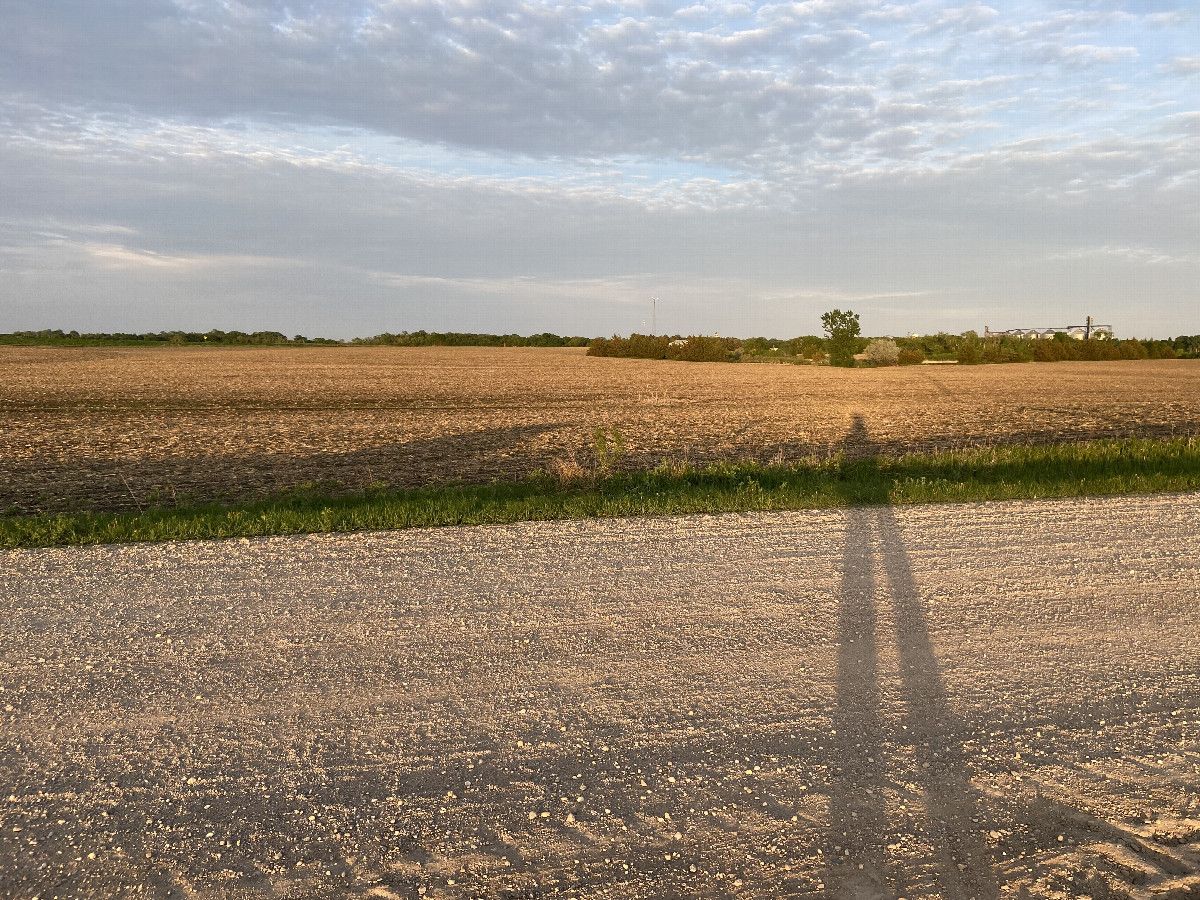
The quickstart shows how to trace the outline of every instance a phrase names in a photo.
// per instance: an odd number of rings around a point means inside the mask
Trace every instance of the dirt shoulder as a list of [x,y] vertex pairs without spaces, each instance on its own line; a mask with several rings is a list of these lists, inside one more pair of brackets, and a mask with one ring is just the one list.
[[0,895],[18,897],[901,897],[1191,897],[1200,881],[1200,631],[1194,607],[1200,584],[1200,495],[560,523],[379,534],[0,553],[0,615],[5,623],[0,726]]

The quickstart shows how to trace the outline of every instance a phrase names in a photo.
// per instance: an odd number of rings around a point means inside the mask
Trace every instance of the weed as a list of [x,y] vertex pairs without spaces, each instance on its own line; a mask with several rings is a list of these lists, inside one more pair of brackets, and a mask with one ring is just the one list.
[[123,483],[137,507],[140,513],[143,511],[143,506],[141,501],[134,492],[124,474],[118,473]]
[[603,426],[596,426],[593,437],[593,453],[595,458],[597,471],[603,475],[609,474],[618,467],[621,459],[625,452],[624,438],[615,426],[611,428],[611,434],[607,433]]
[[[625,451],[624,437],[616,427],[608,429],[603,426],[597,426],[594,431],[591,449],[593,461],[590,469],[580,463],[574,451],[570,451],[567,459],[555,459],[550,462],[547,473],[554,482],[561,486],[576,485],[595,485],[599,479],[609,476],[618,468]],[[535,473],[532,480],[537,480],[540,473]]]
[[553,459],[549,465],[549,474],[558,484],[563,485],[582,482],[589,479],[590,474],[578,461],[573,450],[567,459]]

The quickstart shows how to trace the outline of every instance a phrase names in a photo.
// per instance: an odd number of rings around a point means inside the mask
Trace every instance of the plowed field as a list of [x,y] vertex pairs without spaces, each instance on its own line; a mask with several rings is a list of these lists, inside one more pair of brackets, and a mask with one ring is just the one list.
[[626,442],[625,467],[650,467],[665,458],[703,462],[721,459],[787,460],[826,455],[842,448],[853,416],[860,414],[875,443],[891,453],[982,445],[1200,433],[1200,360],[851,370],[783,365],[697,364],[585,357],[583,350],[460,348],[236,348],[65,349],[0,347],[0,510],[130,509],[142,505],[215,499],[249,499],[314,481],[335,492],[380,483],[395,487],[516,477],[573,457],[587,465],[595,426],[618,427]]

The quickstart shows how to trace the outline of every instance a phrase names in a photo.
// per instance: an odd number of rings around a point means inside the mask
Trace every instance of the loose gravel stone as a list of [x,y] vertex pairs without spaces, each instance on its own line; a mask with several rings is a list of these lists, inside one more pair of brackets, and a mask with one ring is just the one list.
[[0,720],[0,897],[528,897],[887,896],[960,898],[1179,895],[1200,889],[1200,616],[1200,495],[562,523],[224,542],[0,552],[0,696],[8,710]]

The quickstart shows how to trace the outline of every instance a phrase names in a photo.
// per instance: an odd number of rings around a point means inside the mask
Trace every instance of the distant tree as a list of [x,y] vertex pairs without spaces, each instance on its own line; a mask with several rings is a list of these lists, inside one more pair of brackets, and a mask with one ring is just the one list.
[[854,366],[855,340],[861,331],[858,315],[849,310],[845,312],[835,309],[821,315],[822,324],[828,338],[830,362],[834,365],[848,367]]
[[958,342],[956,357],[959,364],[966,365],[975,365],[983,362],[983,342],[975,331],[969,330],[962,334]]
[[1188,358],[1194,358],[1200,355],[1200,335],[1181,335],[1174,338],[1172,342],[1173,349],[1177,356]]

